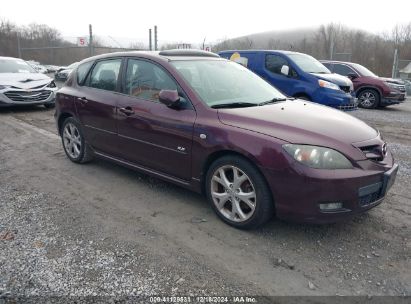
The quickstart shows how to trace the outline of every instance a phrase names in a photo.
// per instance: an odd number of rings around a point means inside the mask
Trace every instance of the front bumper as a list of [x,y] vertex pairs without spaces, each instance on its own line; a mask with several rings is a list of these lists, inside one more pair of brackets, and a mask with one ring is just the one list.
[[[398,170],[398,165],[393,163],[392,157],[389,153],[384,161],[385,165],[378,165],[370,160],[361,161],[358,168],[339,170],[330,170],[308,169],[300,164],[295,163],[289,168],[280,172],[272,170],[263,170],[273,194],[277,218],[300,222],[321,224],[338,222],[364,212],[380,204],[393,184]],[[321,210],[319,204],[342,203],[342,208],[331,210]]]
[[9,89],[0,91],[0,107],[14,106],[17,105],[40,105],[49,103],[53,103],[55,100],[55,94],[58,88],[44,88],[33,90],[16,89],[12,88],[14,89]]
[[352,94],[341,91],[327,89],[321,88],[316,91],[313,97],[313,101],[322,104],[339,109],[345,111],[349,111],[358,109],[358,100]]
[[390,94],[382,97],[381,99],[381,103],[382,105],[386,105],[399,104],[404,102],[406,98],[406,93],[404,92],[391,92]]

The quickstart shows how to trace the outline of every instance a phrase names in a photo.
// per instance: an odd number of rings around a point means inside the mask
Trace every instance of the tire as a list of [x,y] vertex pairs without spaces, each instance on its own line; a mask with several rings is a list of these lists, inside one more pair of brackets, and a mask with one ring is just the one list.
[[85,140],[81,126],[79,122],[70,116],[69,118],[65,119],[62,125],[60,134],[62,140],[63,148],[67,156],[72,162],[77,163],[87,163],[93,159],[93,154],[92,150]]
[[[213,162],[208,170],[206,178],[206,190],[207,198],[213,209],[220,218],[226,223],[236,228],[248,230],[257,228],[267,222],[274,214],[274,205],[271,192],[263,176],[254,165],[247,160],[241,157],[233,155],[228,155],[220,158]],[[237,179],[234,179],[234,169],[236,172]],[[225,179],[221,174],[221,169],[224,173]],[[253,210],[250,206],[255,206]],[[232,201],[236,201],[233,205]],[[244,200],[247,199],[248,203]]]
[[371,89],[366,89],[359,92],[358,96],[359,106],[366,109],[373,109],[379,106],[380,102],[380,97],[379,93],[375,90]]
[[55,107],[55,103],[53,102],[51,103],[45,103],[44,106],[46,109],[51,109]]

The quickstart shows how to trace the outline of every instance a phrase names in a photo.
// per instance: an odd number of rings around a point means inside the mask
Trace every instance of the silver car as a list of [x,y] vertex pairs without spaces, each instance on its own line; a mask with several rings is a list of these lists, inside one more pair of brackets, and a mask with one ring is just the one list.
[[57,90],[57,86],[51,78],[37,71],[25,61],[21,59],[9,57],[0,57],[0,107],[15,105],[43,105],[47,108],[51,108],[54,107],[55,97],[55,93]]

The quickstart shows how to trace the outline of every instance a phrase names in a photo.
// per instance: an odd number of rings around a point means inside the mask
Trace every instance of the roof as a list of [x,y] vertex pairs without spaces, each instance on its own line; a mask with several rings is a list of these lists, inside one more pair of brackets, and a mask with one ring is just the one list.
[[251,49],[249,50],[228,50],[218,52],[220,53],[227,53],[234,52],[251,53],[269,52],[271,52],[280,53],[289,55],[292,54],[298,54],[307,55],[307,54],[299,52],[290,51],[284,50],[265,50],[255,49]]
[[400,73],[411,74],[411,61],[409,64],[399,71]]
[[25,61],[23,59],[19,58],[12,57],[0,56],[0,59],[5,60],[22,60]]
[[182,56],[201,57],[214,57],[219,58],[220,56],[214,53],[206,51],[201,50],[187,49],[171,49],[173,50],[168,50],[160,51],[158,54],[161,56],[167,56],[165,57],[174,56]]
[[182,50],[176,49],[177,50],[155,51],[134,51],[118,52],[108,53],[87,58],[81,62],[85,62],[98,59],[114,57],[123,57],[132,56],[156,59],[162,59],[167,61],[178,60],[193,60],[201,58],[214,59],[221,59],[219,55],[210,52],[199,50],[186,49]]
[[351,64],[355,64],[357,63],[343,61],[331,60],[318,60],[322,63],[340,63],[349,65]]

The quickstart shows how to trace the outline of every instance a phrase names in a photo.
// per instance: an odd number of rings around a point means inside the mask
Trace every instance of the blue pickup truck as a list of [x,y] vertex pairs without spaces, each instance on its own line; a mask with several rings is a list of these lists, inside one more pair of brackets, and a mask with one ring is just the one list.
[[301,99],[305,99],[311,101],[344,110],[353,110],[357,108],[357,101],[354,97],[352,82],[346,77],[330,72],[326,67],[313,57],[302,53],[287,51],[259,50],[231,50],[218,53],[221,57],[235,61],[245,66],[260,76],[287,95]]

